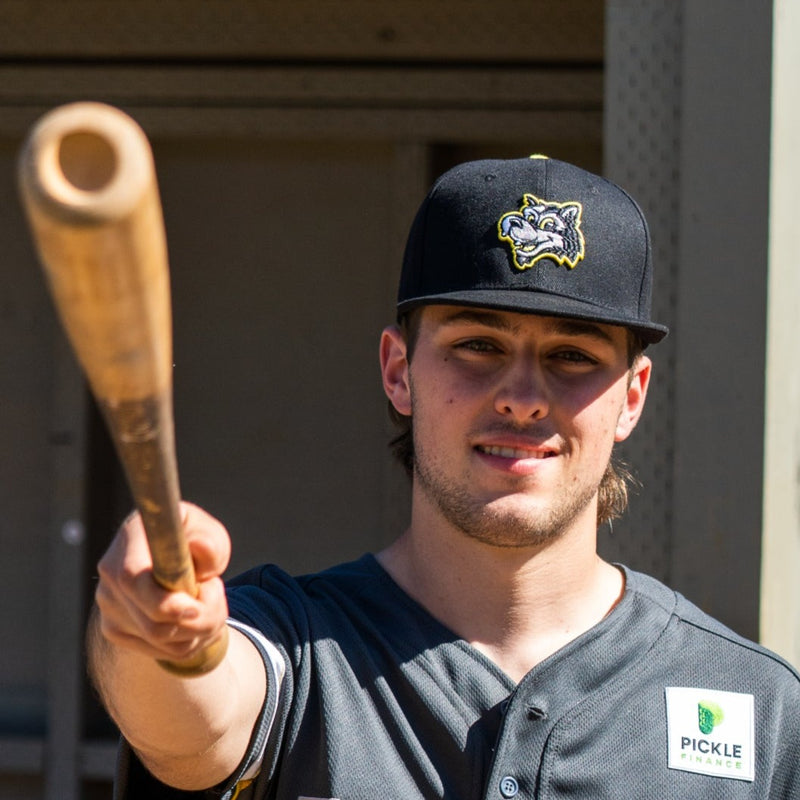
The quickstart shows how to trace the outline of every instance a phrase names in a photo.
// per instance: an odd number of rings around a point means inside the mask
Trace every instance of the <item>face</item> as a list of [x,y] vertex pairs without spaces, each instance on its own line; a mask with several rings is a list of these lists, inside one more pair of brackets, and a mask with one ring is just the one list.
[[396,327],[384,331],[381,355],[385,391],[399,413],[412,416],[415,448],[414,503],[468,536],[488,544],[505,547],[540,546],[575,528],[595,529],[597,491],[615,442],[625,440],[635,425],[643,407],[650,370],[649,358],[641,357],[629,368],[627,332],[621,327],[516,313],[446,306],[428,306],[421,313],[413,357],[409,363],[403,337]]

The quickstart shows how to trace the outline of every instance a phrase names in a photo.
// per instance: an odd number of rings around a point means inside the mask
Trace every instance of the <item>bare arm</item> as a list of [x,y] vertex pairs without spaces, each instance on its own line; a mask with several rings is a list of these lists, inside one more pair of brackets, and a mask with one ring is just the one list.
[[96,595],[97,604],[87,635],[90,672],[109,712],[147,768],[162,781],[178,788],[192,790],[207,788],[227,779],[242,760],[265,696],[266,673],[259,653],[245,636],[231,629],[229,649],[223,662],[208,675],[180,679],[158,666],[156,659],[180,660],[218,638],[227,618],[227,605],[220,576],[228,563],[230,544],[226,530],[215,520],[196,507],[184,503],[185,525],[201,591],[197,599],[182,593],[169,593],[159,587],[152,578],[150,557],[140,519],[134,516],[121,528],[99,565],[100,580]]

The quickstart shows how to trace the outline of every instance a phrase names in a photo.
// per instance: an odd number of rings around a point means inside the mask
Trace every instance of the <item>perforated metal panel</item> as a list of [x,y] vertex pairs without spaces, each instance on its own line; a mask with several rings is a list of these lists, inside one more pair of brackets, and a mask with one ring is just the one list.
[[[605,174],[629,190],[643,208],[651,229],[655,270],[653,318],[668,325],[674,324],[677,284],[678,205],[679,199],[678,166],[680,120],[682,4],[650,0],[623,1],[607,3],[606,29],[605,114]],[[600,532],[600,547],[605,555],[668,581],[672,523],[674,438],[673,433],[674,359],[676,332],[649,351],[655,365],[645,414],[633,436],[619,451],[642,485],[632,496],[627,517]]]

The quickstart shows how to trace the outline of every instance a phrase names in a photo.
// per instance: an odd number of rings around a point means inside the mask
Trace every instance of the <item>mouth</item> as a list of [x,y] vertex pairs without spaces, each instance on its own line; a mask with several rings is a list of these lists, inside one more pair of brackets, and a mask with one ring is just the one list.
[[518,460],[538,459],[539,460],[549,458],[557,454],[553,451],[548,449],[535,449],[495,445],[477,445],[476,450],[481,453],[492,456]]

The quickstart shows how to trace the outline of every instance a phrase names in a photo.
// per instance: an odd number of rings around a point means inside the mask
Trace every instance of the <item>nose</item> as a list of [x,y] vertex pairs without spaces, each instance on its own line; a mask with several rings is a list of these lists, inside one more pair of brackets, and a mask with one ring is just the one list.
[[519,358],[509,365],[502,375],[495,394],[495,410],[505,417],[521,423],[546,417],[549,412],[550,403],[548,387],[540,366],[531,358]]

